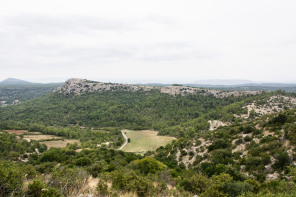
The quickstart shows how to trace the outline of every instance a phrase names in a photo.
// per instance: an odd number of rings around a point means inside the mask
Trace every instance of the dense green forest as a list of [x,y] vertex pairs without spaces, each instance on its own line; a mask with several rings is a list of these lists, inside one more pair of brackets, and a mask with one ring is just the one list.
[[160,134],[180,137],[187,133],[192,133],[209,128],[208,120],[213,119],[221,119],[225,121],[235,121],[234,113],[238,115],[247,113],[246,109],[241,107],[253,100],[262,100],[269,97],[272,93],[267,93],[255,96],[249,96],[217,98],[211,95],[200,95],[202,94],[183,96],[174,96],[160,93],[157,89],[149,92],[139,91],[135,92],[117,91],[113,92],[91,93],[79,96],[71,94],[66,94],[52,93],[27,102],[22,105],[12,106],[8,108],[0,108],[0,120],[5,121],[9,120],[20,121],[26,124],[33,123],[41,123],[48,126],[59,126],[78,125],[90,127],[119,127],[131,129],[154,129],[160,132]]
[[[99,196],[191,196],[195,195],[208,197],[223,196],[296,196],[296,168],[295,164],[296,128],[296,110],[290,104],[280,103],[282,111],[275,110],[264,115],[248,110],[247,105],[255,102],[257,106],[270,105],[270,98],[277,95],[294,98],[294,95],[280,91],[263,93],[257,95],[233,96],[218,98],[212,95],[190,94],[184,96],[164,94],[158,90],[144,91],[122,91],[118,90],[78,95],[72,94],[50,93],[17,105],[0,108],[0,196],[86,196],[90,194],[89,184],[95,179],[95,191],[90,195]],[[172,143],[141,155],[117,150],[125,142],[119,130],[124,129],[153,129],[159,131],[159,135],[169,135],[177,137]],[[26,140],[23,135],[8,134],[11,129],[28,131],[33,135],[38,133],[57,136],[66,139],[79,139],[82,144],[69,144],[64,148],[48,148],[42,141]],[[229,123],[209,131],[210,125],[209,120],[219,120]],[[102,145],[106,142],[110,142],[110,146]]]

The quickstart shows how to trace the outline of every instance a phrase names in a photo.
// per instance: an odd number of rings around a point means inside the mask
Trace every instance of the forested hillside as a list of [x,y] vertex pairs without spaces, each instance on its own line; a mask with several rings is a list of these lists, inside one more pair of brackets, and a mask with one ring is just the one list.
[[[239,121],[244,115],[248,117],[248,104],[254,104],[257,100],[259,105],[264,105],[274,95],[286,95],[282,92],[253,94],[243,94],[235,92],[222,92],[216,91],[212,93],[206,90],[202,91],[193,89],[192,93],[182,94],[183,87],[178,87],[177,92],[174,86],[166,88],[164,93],[161,89],[154,89],[144,90],[139,88],[135,91],[133,86],[121,86],[117,85],[109,87],[111,84],[103,84],[110,89],[94,91],[88,91],[89,86],[96,87],[91,85],[83,85],[79,84],[67,84],[53,93],[48,94],[36,99],[29,101],[24,104],[7,108],[0,108],[0,119],[3,121],[20,121],[26,124],[31,123],[41,123],[50,126],[60,126],[77,125],[95,127],[115,126],[130,129],[154,129],[158,131],[163,135],[170,135],[180,137],[187,135],[192,135],[196,132],[210,128],[209,120],[219,120],[227,122],[232,122]],[[286,102],[283,100],[276,102],[281,104],[281,109],[294,107],[296,101]],[[272,112],[274,106],[269,106]],[[251,115],[255,115],[253,111]]]
[[[236,111],[237,115],[247,113],[246,109],[240,108],[251,96],[217,98],[211,95],[194,95],[182,96],[180,95],[174,96],[162,93],[157,90],[152,90],[148,92],[140,91],[132,92],[120,91],[84,94],[79,96],[71,94],[52,93],[30,101],[20,105],[0,109],[0,117],[2,121],[7,120],[20,121],[24,123],[42,123],[49,126],[59,125],[64,126],[76,124],[83,126],[99,127],[112,126],[117,126],[132,129],[151,129],[159,130],[161,134],[179,135],[179,129],[171,128],[176,126],[180,127],[187,132],[195,132],[200,130],[209,128],[208,119],[221,119],[231,121],[235,120],[232,111]],[[253,98],[258,99],[270,94],[263,94]]]
[[[295,196],[296,180],[295,154],[296,140],[296,99],[294,94],[289,94],[281,91],[273,92],[226,92],[178,86],[144,88],[139,86],[131,86],[124,84],[108,84],[86,81],[78,80],[78,83],[67,83],[53,92],[20,104],[0,108],[0,145],[1,149],[0,160],[0,196],[85,196],[89,195],[104,196],[209,196]],[[141,155],[117,150],[124,142],[121,129],[154,129],[160,135],[169,135],[178,138],[171,143]],[[79,143],[69,144],[63,148],[47,147],[46,142],[58,143],[69,139],[77,139]],[[29,135],[33,139],[39,140],[27,140]],[[42,138],[45,134],[49,138]]]

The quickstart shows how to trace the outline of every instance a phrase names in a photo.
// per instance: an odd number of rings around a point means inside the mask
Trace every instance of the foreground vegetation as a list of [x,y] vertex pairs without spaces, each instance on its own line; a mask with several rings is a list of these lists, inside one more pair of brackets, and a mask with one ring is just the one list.
[[[237,153],[232,153],[233,147],[225,145],[222,140],[226,140],[229,138],[212,138],[212,144],[204,147],[209,153],[205,158],[208,162],[202,162],[203,158],[187,169],[184,163],[176,161],[174,152],[175,148],[186,148],[193,140],[180,139],[171,144],[159,148],[154,157],[148,156],[154,153],[149,151],[144,156],[118,151],[104,147],[85,149],[80,152],[74,151],[80,147],[69,145],[64,149],[52,148],[46,151],[46,146],[34,141],[18,140],[16,135],[3,132],[0,135],[1,158],[0,163],[1,196],[73,196],[83,193],[93,192],[100,196],[118,196],[124,193],[131,195],[135,194],[139,196],[190,196],[197,194],[205,196],[294,196],[296,185],[296,168],[292,164],[292,160],[285,155],[284,149],[279,148],[267,155],[267,151],[259,151],[259,156],[252,150],[258,146],[252,146],[249,150],[250,154],[238,160]],[[272,128],[284,127],[287,131],[286,135],[289,140],[293,140],[295,119],[295,110],[276,115],[267,122],[262,122],[262,125]],[[268,155],[272,155],[276,158],[272,168],[283,174],[275,180],[267,180],[264,176],[264,165],[268,164]],[[95,190],[87,188],[90,177],[97,179]],[[213,132],[214,136],[227,134],[228,127]],[[260,140],[263,145],[273,146],[274,141],[264,141],[264,137]],[[240,170],[240,165],[244,165],[249,175]],[[28,162],[21,161],[28,157]],[[40,153],[35,152],[37,147]],[[243,144],[249,140],[244,139]],[[287,116],[287,120],[281,116]],[[25,182],[29,183],[26,187]]]

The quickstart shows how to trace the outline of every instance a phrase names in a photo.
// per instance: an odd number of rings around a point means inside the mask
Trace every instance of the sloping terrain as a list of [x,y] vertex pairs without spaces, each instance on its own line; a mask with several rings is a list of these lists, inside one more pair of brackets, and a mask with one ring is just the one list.
[[[227,106],[234,108],[240,108],[239,104],[234,107],[233,103],[242,102],[247,98],[259,96],[264,97],[265,94],[257,92],[246,93],[226,92],[207,90],[201,90],[197,88],[191,88],[177,86],[163,87],[159,87],[144,89],[138,86],[119,84],[109,84],[77,79],[71,79],[66,82],[64,86],[58,88],[52,93],[27,102],[26,104],[0,109],[0,117],[1,121],[8,120],[21,121],[26,124],[34,122],[41,122],[46,125],[62,125],[77,124],[85,126],[94,126],[98,127],[111,126],[118,126],[130,129],[153,129],[157,130],[162,134],[168,134],[178,136],[180,132],[189,132],[202,129],[207,129],[209,126],[207,118],[203,117],[206,113],[211,113],[209,118],[218,119],[223,116],[223,112],[228,113],[230,120],[233,115],[222,110]],[[179,126],[183,128],[177,132],[175,128],[167,129],[171,127]],[[181,124],[188,124],[184,126]]]
[[296,108],[296,98],[293,96],[277,94],[271,96],[260,100],[255,100],[251,102],[245,106],[243,107],[247,109],[248,113],[240,116],[240,117],[245,118],[259,117],[266,114],[270,114],[279,112],[287,109],[291,109]]
[[[179,85],[164,87],[146,87],[122,84],[109,84],[77,79],[72,79],[53,92],[20,104],[0,108],[0,184],[10,182],[9,187],[0,187],[0,196],[10,196],[15,193],[34,196],[86,196],[90,195],[107,196],[249,196],[293,196],[296,190],[296,172],[295,157],[296,137],[295,95],[282,92],[234,92],[185,87]],[[169,135],[177,138],[170,143],[158,143],[157,139],[173,137],[150,135],[131,135],[132,144],[149,151],[141,155],[118,150],[124,142],[121,129],[148,130],[159,131],[157,135]],[[37,134],[57,136],[64,139],[63,144],[53,139],[38,139]],[[153,148],[148,150],[147,137],[155,141]],[[65,145],[66,142],[82,142]],[[31,140],[26,139],[26,135],[30,136]],[[157,150],[153,151],[159,145]]]
[[221,127],[214,131],[201,133],[195,138],[184,138],[180,139],[171,145],[168,145],[164,148],[159,148],[155,157],[166,164],[173,166],[182,165],[186,168],[196,168],[209,175],[216,172],[217,168],[228,173],[231,169],[244,176],[250,176],[260,181],[278,179],[280,176],[288,178],[287,171],[287,165],[295,164],[296,160],[295,150],[296,124],[296,110],[286,110],[282,112],[263,116],[255,120],[246,121],[228,126]]

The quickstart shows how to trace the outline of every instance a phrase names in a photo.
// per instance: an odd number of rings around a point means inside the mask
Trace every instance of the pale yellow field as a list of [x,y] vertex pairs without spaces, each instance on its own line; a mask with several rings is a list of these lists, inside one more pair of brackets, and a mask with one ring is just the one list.
[[3,130],[7,132],[7,133],[19,135],[25,134],[30,135],[28,134],[37,135],[42,134],[39,132],[29,132],[26,130]]
[[48,141],[40,142],[42,144],[46,144],[48,148],[48,149],[52,147],[58,148],[62,148],[66,147],[67,143],[71,143],[70,144],[77,142],[75,143],[79,143],[77,144],[80,145],[80,140],[76,140],[72,139],[71,140],[65,139],[63,140]]
[[6,131],[8,133],[12,134],[21,135],[28,132],[27,130],[3,130]]
[[52,135],[25,135],[24,138],[25,139],[29,141],[32,140],[38,141],[41,140],[58,139],[61,139],[61,137],[59,137]]
[[148,130],[142,130],[138,131],[130,130],[123,130],[123,132],[125,132],[127,137],[131,139],[131,142],[126,145],[123,149],[123,151],[128,152],[144,153],[148,151],[156,150],[159,146],[164,146],[169,143],[176,139],[177,138],[166,136],[157,136],[157,132],[156,131]]

